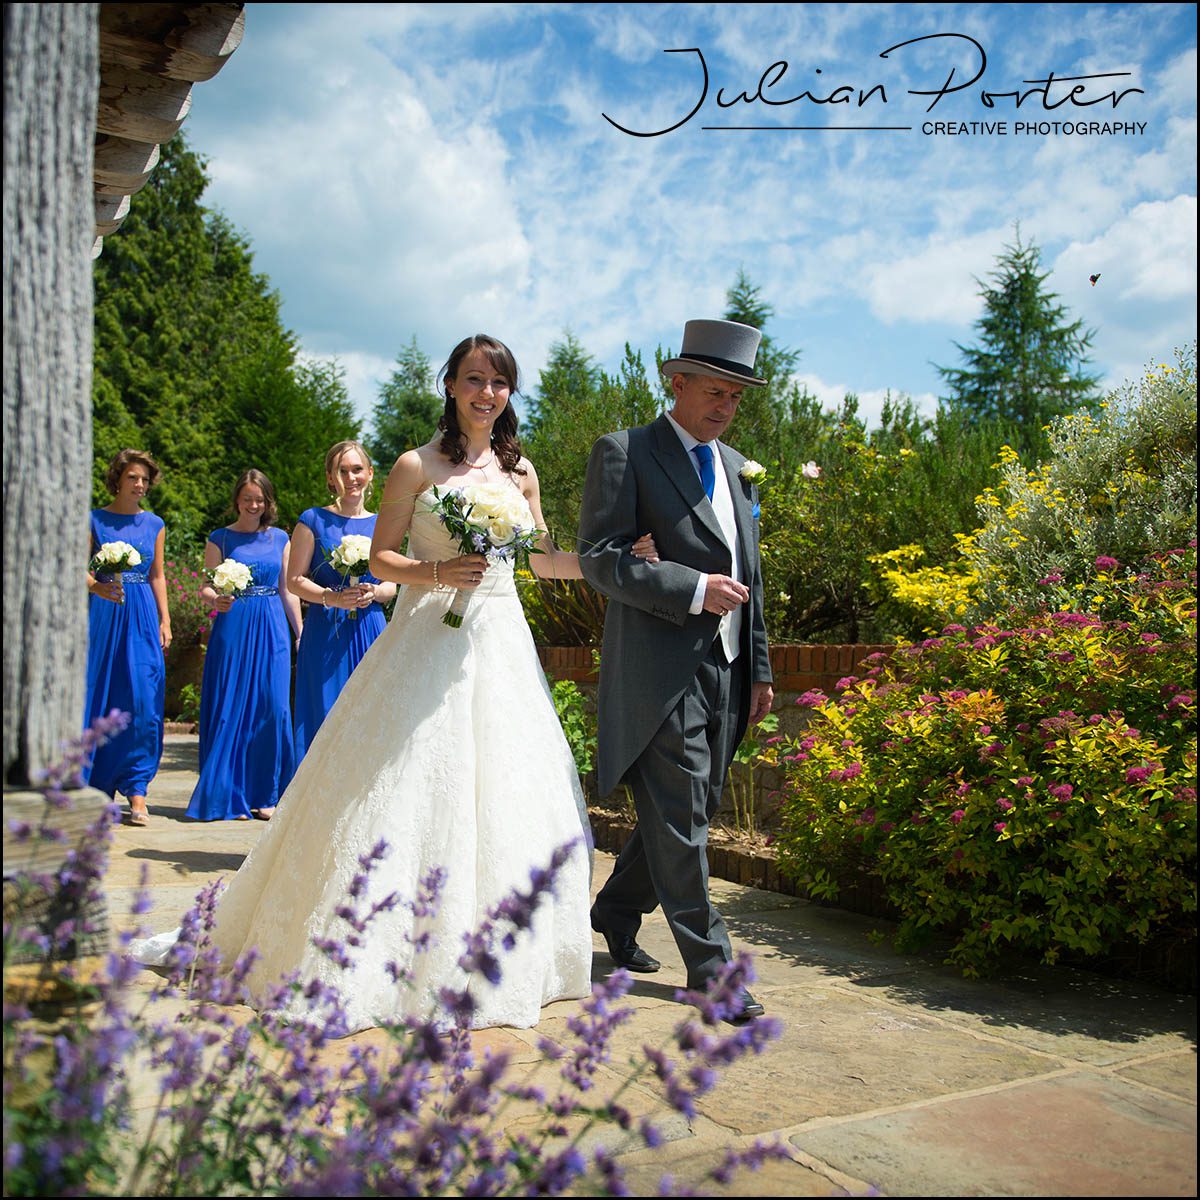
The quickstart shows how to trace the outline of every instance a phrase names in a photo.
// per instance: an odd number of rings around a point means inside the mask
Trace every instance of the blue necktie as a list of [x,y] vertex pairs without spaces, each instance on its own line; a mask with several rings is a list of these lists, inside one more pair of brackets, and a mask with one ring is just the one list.
[[696,457],[700,468],[700,478],[710,501],[713,499],[715,486],[715,475],[713,463],[713,451],[710,445],[705,443],[698,443],[692,450]]

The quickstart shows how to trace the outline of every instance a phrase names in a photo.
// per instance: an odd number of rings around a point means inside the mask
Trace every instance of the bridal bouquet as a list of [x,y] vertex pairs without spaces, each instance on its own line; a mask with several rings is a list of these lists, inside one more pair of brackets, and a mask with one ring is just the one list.
[[[371,537],[349,534],[344,536],[329,555],[328,560],[334,568],[351,587],[357,586],[362,576],[368,573],[371,544]],[[348,614],[348,619],[357,621],[358,615],[357,610],[351,609]]]
[[[542,531],[536,527],[532,513],[524,496],[511,484],[481,483],[468,485],[443,491],[433,487],[434,502],[431,508],[451,535],[458,540],[460,552],[464,554],[482,554],[492,561],[511,561],[516,566],[528,566],[529,554],[538,552],[537,547]],[[453,627],[461,627],[471,592],[456,588],[456,594],[442,622]]]
[[252,573],[247,565],[231,558],[227,558],[216,567],[205,572],[217,593],[221,595],[237,596],[252,584]]
[[[120,583],[123,572],[141,564],[142,559],[138,550],[127,542],[121,541],[104,542],[91,560],[90,567],[93,573],[100,573],[110,576],[115,582]],[[123,596],[118,602],[124,604]]]

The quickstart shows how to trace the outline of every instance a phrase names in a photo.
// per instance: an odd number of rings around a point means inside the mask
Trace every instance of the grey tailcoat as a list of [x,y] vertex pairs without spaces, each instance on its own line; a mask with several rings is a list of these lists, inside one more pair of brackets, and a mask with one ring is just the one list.
[[[688,614],[700,573],[730,574],[731,558],[714,511],[682,442],[665,415],[651,424],[600,437],[591,451],[581,509],[579,549],[583,578],[608,598],[599,681],[598,785],[601,796],[615,788],[646,747],[686,689],[692,685],[717,633],[719,618],[713,613]],[[748,723],[752,682],[771,682],[759,553],[756,488],[738,475],[745,457],[719,443],[720,461],[727,475],[734,508],[744,580],[751,591],[741,628],[740,650],[748,666],[735,714],[735,747]],[[648,564],[630,553],[631,544],[647,531],[653,534],[661,562]]]

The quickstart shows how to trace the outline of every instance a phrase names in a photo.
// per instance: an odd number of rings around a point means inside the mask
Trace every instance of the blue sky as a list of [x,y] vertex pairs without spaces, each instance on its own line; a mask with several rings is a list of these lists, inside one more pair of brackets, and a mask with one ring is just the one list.
[[513,347],[529,388],[555,342],[569,329],[601,365],[615,370],[627,340],[652,368],[655,346],[677,348],[687,318],[719,316],[739,268],[776,310],[767,332],[801,353],[798,376],[828,405],[853,390],[871,416],[889,389],[933,409],[942,367],[961,364],[954,343],[973,344],[979,287],[1015,230],[1041,248],[1050,288],[1095,334],[1092,366],[1113,387],[1196,337],[1196,10],[1191,4],[619,5],[247,4],[245,39],[217,77],[196,87],[184,131],[212,177],[205,199],[249,236],[256,264],[283,296],[283,317],[308,355],[341,361],[354,404],[365,419],[400,350],[414,337],[437,366],[463,335],[486,330]]

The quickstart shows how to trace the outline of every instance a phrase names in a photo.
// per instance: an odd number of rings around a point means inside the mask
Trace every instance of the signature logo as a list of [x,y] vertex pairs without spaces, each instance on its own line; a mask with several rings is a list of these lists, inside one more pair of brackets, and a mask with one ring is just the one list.
[[[987,71],[987,54],[982,44],[967,34],[940,33],[909,39],[887,48],[877,57],[899,63],[906,48],[922,43],[940,43],[948,50],[967,50],[969,65],[963,71],[955,64],[931,78],[929,87],[908,87],[904,94],[928,99],[927,114],[949,97],[978,90],[978,101],[985,109],[1019,110],[1029,101],[1046,113],[1070,105],[1072,109],[1108,103],[1114,110],[1128,95],[1145,93],[1143,89],[1133,86],[1121,88],[1112,81],[1128,77],[1132,72],[1107,72],[1085,75],[1059,75],[1052,71],[1043,78],[1023,80],[1008,90],[991,90],[981,85]],[[753,92],[744,90],[729,99],[723,86],[715,92],[717,110],[729,110],[741,105],[762,105],[774,110],[792,105],[843,106],[859,110],[890,104],[886,82],[874,82],[866,86],[844,84],[828,89],[805,89],[790,95],[788,89],[790,65],[787,60],[776,60],[763,71]],[[674,123],[655,130],[636,129],[606,113],[601,114],[616,130],[633,137],[658,137],[678,130],[692,120],[707,102],[712,80],[703,52],[699,47],[667,49],[666,54],[695,55],[700,69],[699,91],[693,107]],[[762,126],[704,125],[704,129],[734,129],[791,128],[906,129],[910,126]]]

